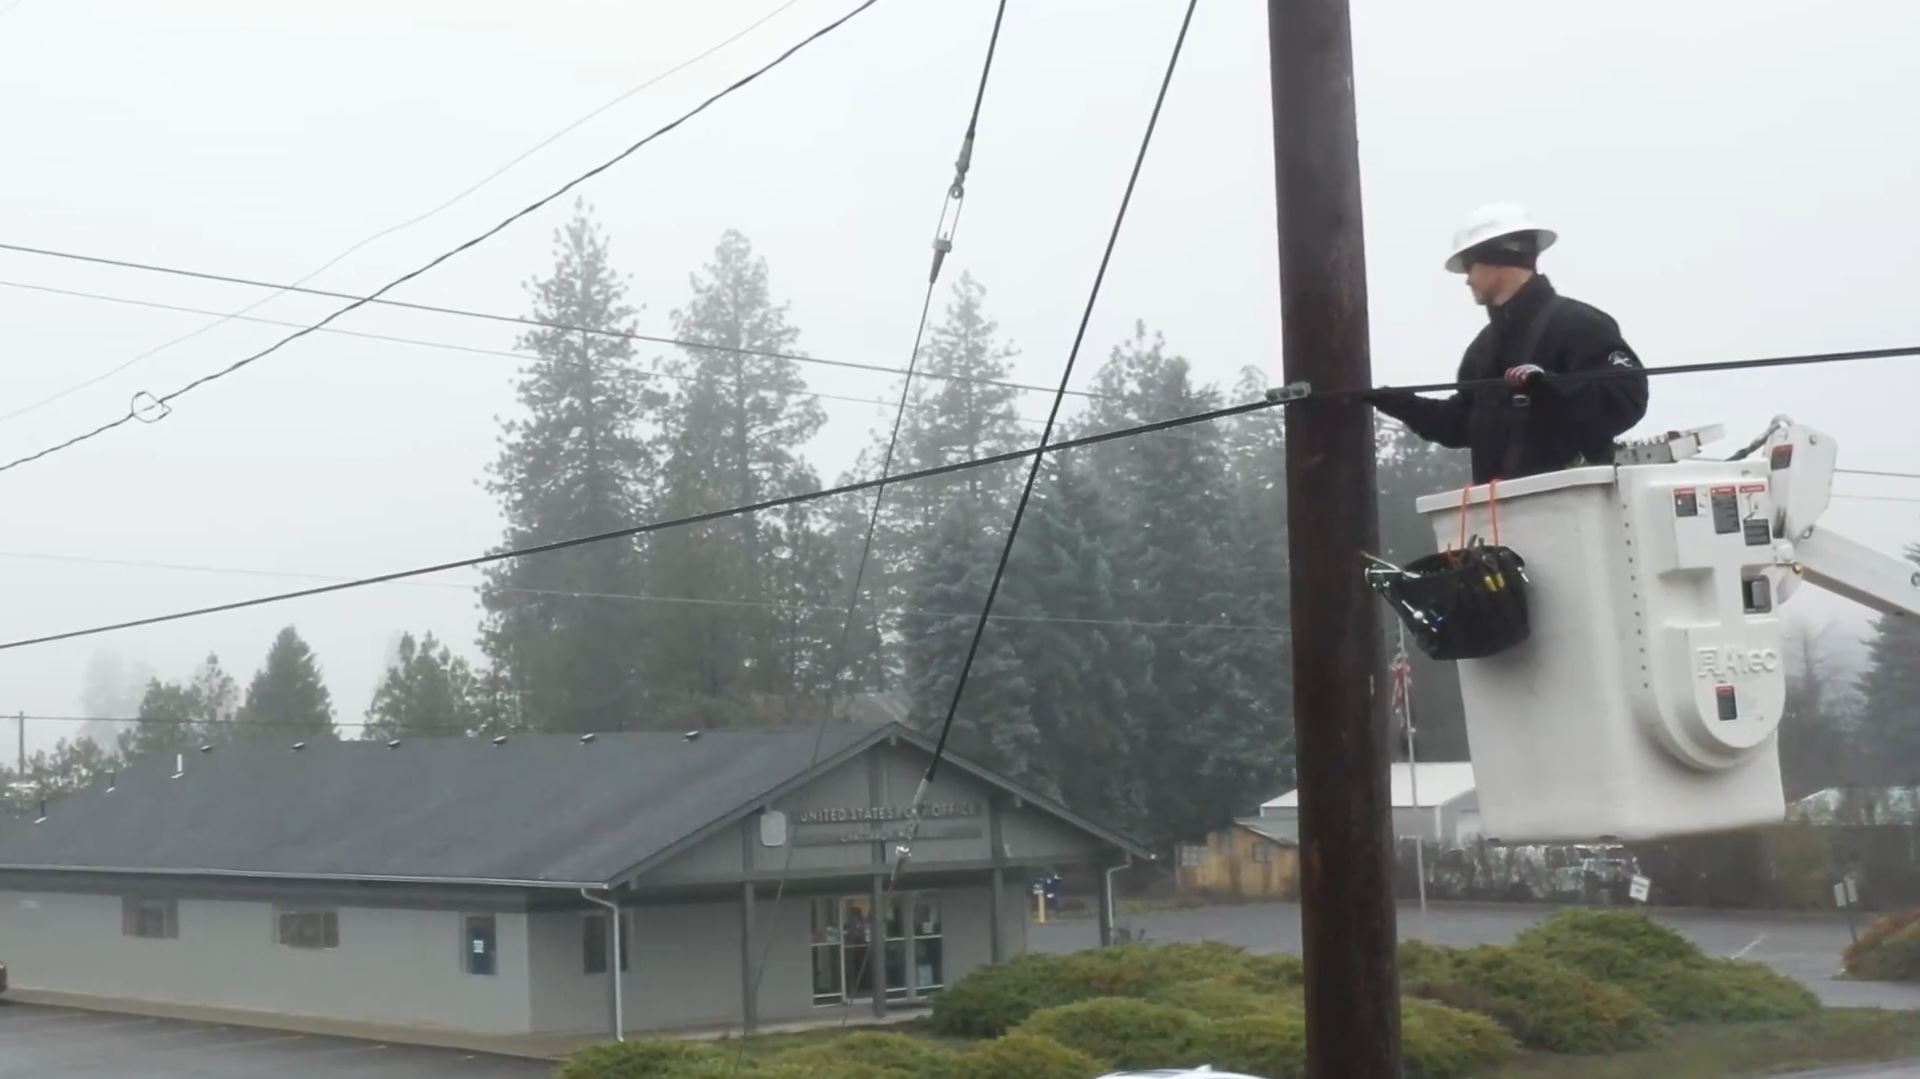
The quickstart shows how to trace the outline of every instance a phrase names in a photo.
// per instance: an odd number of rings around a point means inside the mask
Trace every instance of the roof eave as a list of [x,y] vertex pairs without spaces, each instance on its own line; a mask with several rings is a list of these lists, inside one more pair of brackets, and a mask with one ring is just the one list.
[[20,872],[141,876],[236,878],[305,882],[412,884],[564,889],[574,891],[584,888],[606,888],[608,883],[600,881],[531,880],[508,878],[336,873],[328,874],[221,869],[216,868],[87,866],[28,864],[0,864],[0,872]]

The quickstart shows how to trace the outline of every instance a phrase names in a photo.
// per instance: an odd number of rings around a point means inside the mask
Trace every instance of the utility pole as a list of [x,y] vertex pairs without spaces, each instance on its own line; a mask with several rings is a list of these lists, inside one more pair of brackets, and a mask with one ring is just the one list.
[[[1388,772],[1391,736],[1373,690],[1382,650],[1373,601],[1363,579],[1362,553],[1378,550],[1374,432],[1370,403],[1358,396],[1321,400],[1311,396],[1287,408],[1286,450],[1294,694],[1301,837],[1301,901],[1307,1021],[1307,1074],[1314,1079],[1400,1079],[1399,1016]],[[1285,381],[1306,384],[1314,394],[1362,391],[1372,384],[1348,0],[1268,0]]]

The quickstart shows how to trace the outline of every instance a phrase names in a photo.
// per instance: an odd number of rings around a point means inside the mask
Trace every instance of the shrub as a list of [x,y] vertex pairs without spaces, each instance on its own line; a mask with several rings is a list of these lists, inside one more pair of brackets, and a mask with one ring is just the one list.
[[1212,942],[1155,945],[1127,945],[1064,955],[1028,955],[994,966],[978,968],[936,997],[931,1020],[937,1032],[961,1036],[991,1037],[1004,1033],[1038,1010],[1101,997],[1141,997],[1174,984],[1231,974],[1246,976],[1255,989],[1287,980],[1297,986],[1298,961],[1285,957],[1251,957],[1238,947]]
[[1561,911],[1523,932],[1515,940],[1516,947],[1552,953],[1558,947],[1602,941],[1618,944],[1642,962],[1687,961],[1705,958],[1699,948],[1676,931],[1637,911],[1577,908]]
[[1297,1079],[1305,1074],[1306,1042],[1304,1013],[1299,1008],[1281,1008],[1265,1014],[1218,1021],[1207,1025],[1196,1045],[1196,1056],[1219,1070],[1240,1072],[1272,1079]]
[[726,1052],[709,1044],[662,1038],[600,1044],[589,1047],[569,1056],[555,1079],[681,1079],[702,1064],[730,1064],[733,1060]]
[[1906,981],[1920,980],[1920,908],[1880,918],[1871,924],[1856,943],[1847,948],[1843,956],[1844,968],[1852,977],[1869,980]]
[[1402,1004],[1402,1031],[1403,1061],[1407,1079],[1460,1079],[1485,1073],[1515,1054],[1514,1041],[1496,1021],[1483,1015],[1411,998]]
[[1101,1062],[1081,1052],[1062,1045],[1049,1039],[1028,1034],[1013,1033],[978,1045],[955,1057],[947,1073],[950,1079],[1093,1079],[1105,1070]]
[[1415,940],[1400,943],[1397,952],[1397,966],[1402,982],[1443,978],[1451,974],[1457,965],[1461,950]]
[[769,1070],[778,1073],[778,1079],[787,1079],[787,1072],[793,1072],[795,1079],[813,1069],[823,1076],[843,1075],[855,1079],[918,1079],[924,1076],[940,1074],[951,1061],[952,1053],[926,1041],[895,1033],[877,1032],[856,1032],[822,1044],[784,1051],[768,1061]]
[[1633,993],[1661,1015],[1675,1021],[1753,1021],[1804,1016],[1819,1010],[1818,999],[1801,984],[1759,964],[1709,958],[1683,936],[1637,912],[1577,910],[1564,912],[1521,934],[1514,947],[1545,957]]
[[1153,1003],[1187,1010],[1210,1019],[1222,1019],[1257,1014],[1269,1010],[1296,995],[1290,992],[1286,995],[1259,991],[1240,981],[1222,978],[1175,983],[1149,991],[1145,999]]
[[1208,1021],[1191,1011],[1135,999],[1114,997],[1094,999],[1037,1011],[1015,1031],[1046,1038],[1122,1068],[1164,1068],[1187,1063]]
[[1457,953],[1452,959],[1452,969],[1434,978],[1408,981],[1407,993],[1455,1008],[1479,1013],[1497,1021],[1528,1047],[1566,1053],[1602,1053],[1647,1046],[1662,1032],[1659,1018],[1631,993],[1540,956],[1519,950],[1487,946]]
[[1266,955],[1242,955],[1237,963],[1227,971],[1219,972],[1226,978],[1265,994],[1283,996],[1305,984],[1303,964],[1299,957],[1283,954]]

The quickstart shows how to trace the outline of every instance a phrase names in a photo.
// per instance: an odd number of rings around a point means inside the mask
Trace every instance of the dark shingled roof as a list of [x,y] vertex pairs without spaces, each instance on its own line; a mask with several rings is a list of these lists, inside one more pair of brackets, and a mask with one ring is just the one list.
[[[515,735],[498,748],[485,739],[411,738],[394,750],[379,742],[315,742],[295,753],[286,742],[238,744],[185,755],[185,775],[175,781],[173,757],[141,759],[120,773],[110,794],[103,779],[51,803],[44,823],[11,822],[0,830],[0,868],[65,869],[573,885],[600,885],[808,774],[816,727],[708,731],[691,741],[674,732],[604,732],[583,745],[577,735]],[[893,733],[919,745],[912,733],[887,725],[831,725],[819,751],[823,766]]]

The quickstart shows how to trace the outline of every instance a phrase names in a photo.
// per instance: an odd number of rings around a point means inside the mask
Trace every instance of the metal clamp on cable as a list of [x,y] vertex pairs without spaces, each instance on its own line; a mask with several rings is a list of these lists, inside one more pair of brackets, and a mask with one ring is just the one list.
[[1312,389],[1309,383],[1302,381],[1298,381],[1281,386],[1269,388],[1266,392],[1266,400],[1272,403],[1282,403],[1307,399],[1312,393]]

